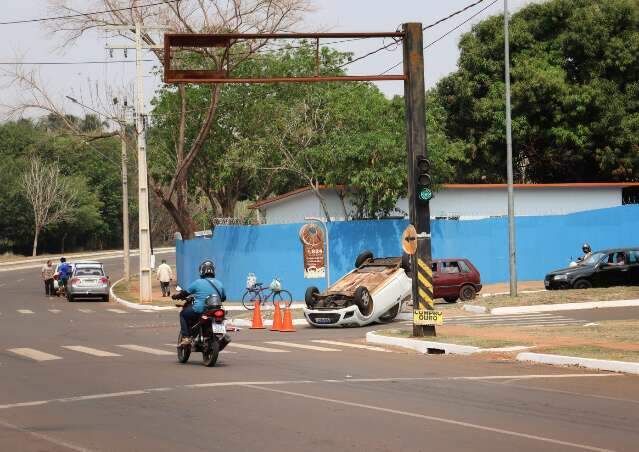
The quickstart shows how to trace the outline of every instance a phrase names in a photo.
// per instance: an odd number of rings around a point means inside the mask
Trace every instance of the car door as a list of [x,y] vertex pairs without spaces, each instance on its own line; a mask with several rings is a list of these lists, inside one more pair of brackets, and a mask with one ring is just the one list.
[[439,270],[440,262],[432,262],[431,267],[433,275],[433,298],[441,298],[445,295],[442,294],[441,277]]
[[437,298],[450,297],[457,297],[459,294],[459,288],[463,279],[463,275],[460,272],[459,265],[454,261],[438,261],[437,273],[434,277],[439,289],[438,294],[434,296]]
[[[601,265],[597,268],[595,281],[597,285],[605,287],[627,285],[630,279],[629,274],[630,267],[628,264],[628,259],[624,252],[615,252],[609,254],[607,258],[603,260]],[[619,265],[618,261],[621,257],[625,263]]]

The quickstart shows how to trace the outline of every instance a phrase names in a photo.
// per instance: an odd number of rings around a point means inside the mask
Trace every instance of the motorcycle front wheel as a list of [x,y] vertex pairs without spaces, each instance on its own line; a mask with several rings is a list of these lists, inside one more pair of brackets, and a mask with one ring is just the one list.
[[205,349],[202,353],[203,353],[203,364],[207,367],[213,367],[215,364],[218,358],[220,350],[220,345],[219,341],[215,338],[211,338],[208,343]]
[[191,352],[191,345],[180,345],[183,337],[181,333],[180,333],[178,337],[178,344],[177,349],[178,361],[181,363],[186,363],[188,360],[190,356]]

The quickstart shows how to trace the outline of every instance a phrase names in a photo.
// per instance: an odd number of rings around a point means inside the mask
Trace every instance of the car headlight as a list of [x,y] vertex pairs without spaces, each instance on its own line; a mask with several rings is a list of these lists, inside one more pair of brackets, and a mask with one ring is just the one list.
[[568,279],[568,275],[566,274],[562,274],[560,275],[556,275],[552,278],[555,280],[566,280]]

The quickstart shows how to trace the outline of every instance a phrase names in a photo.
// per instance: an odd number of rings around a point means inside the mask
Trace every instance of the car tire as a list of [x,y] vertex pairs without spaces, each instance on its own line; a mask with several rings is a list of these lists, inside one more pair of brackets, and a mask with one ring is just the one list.
[[387,323],[391,322],[396,318],[398,314],[400,309],[401,303],[398,303],[390,309],[384,314],[379,318],[379,322],[382,323]]
[[307,306],[309,309],[313,309],[314,307],[317,304],[317,300],[313,297],[321,292],[319,290],[316,286],[311,286],[306,289],[305,296],[305,302]]
[[474,299],[476,295],[476,291],[475,287],[469,284],[467,284],[462,286],[459,293],[459,297],[461,301],[469,301]]
[[573,285],[574,290],[575,289],[587,289],[592,288],[592,284],[589,280],[585,279],[578,279]]
[[460,297],[444,297],[444,300],[448,303],[456,303],[459,298]]
[[365,250],[358,255],[355,261],[355,268],[359,268],[363,263],[370,259],[372,260],[374,256],[372,252],[368,250]]
[[372,313],[373,309],[373,301],[369,291],[366,287],[361,286],[356,289],[354,296],[354,300],[362,315],[368,316]]
[[401,268],[405,270],[406,273],[410,275],[412,269],[411,262],[411,256],[406,253],[402,253],[401,260]]
[[109,297],[110,299],[109,295],[105,295],[107,296],[103,296],[102,299],[103,302],[109,302]]

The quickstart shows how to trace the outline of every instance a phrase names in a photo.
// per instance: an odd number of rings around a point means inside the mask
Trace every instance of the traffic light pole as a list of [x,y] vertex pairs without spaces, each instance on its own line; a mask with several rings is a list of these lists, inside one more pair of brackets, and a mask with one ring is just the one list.
[[[422,23],[407,23],[402,26],[404,34],[403,43],[404,74],[407,78],[404,82],[404,93],[406,113],[406,129],[408,158],[409,190],[409,213],[410,223],[415,227],[417,234],[417,250],[413,258],[411,271],[412,281],[412,294],[414,310],[433,310],[433,285],[432,287],[430,216],[428,199],[421,199],[418,190],[418,161],[423,160],[427,157],[426,146],[425,90],[424,75],[423,42]],[[436,336],[435,325],[421,325],[413,323],[413,335],[417,337],[426,336]]]

